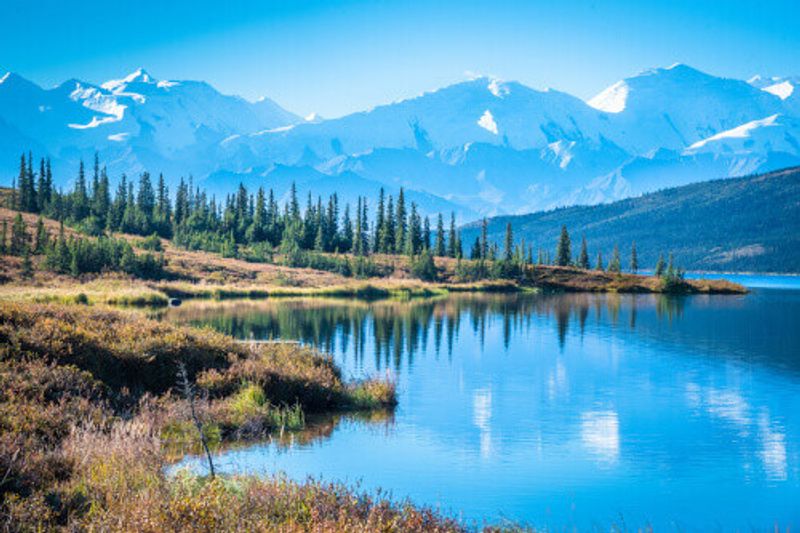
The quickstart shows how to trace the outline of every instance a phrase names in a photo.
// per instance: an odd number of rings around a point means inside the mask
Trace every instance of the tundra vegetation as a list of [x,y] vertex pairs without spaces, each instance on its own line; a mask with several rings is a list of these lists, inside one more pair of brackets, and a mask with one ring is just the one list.
[[395,402],[394,384],[387,381],[344,382],[331,359],[297,344],[241,344],[212,331],[185,328],[148,320],[135,313],[74,306],[8,303],[0,304],[0,461],[3,528],[14,531],[53,530],[174,531],[305,531],[309,530],[460,531],[465,526],[433,510],[353,490],[342,485],[315,482],[295,483],[280,477],[205,476],[184,472],[172,475],[165,472],[171,461],[186,451],[197,451],[200,439],[175,374],[181,366],[197,391],[196,412],[206,441],[215,446],[232,439],[259,437],[275,430],[303,426],[305,414],[366,409],[391,409]]

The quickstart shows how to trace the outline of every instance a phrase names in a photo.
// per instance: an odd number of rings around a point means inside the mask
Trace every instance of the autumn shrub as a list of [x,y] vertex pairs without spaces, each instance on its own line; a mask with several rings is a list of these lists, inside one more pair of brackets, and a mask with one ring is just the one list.
[[305,425],[305,413],[394,405],[394,384],[373,380],[352,384],[345,383],[331,358],[296,344],[242,344],[218,333],[158,323],[136,314],[91,307],[0,302],[0,496],[0,528],[11,531],[86,530],[113,531],[372,531],[451,531],[461,527],[434,512],[355,492],[343,486],[311,482],[299,484],[281,479],[225,476],[211,479],[189,474],[167,475],[168,463],[186,453],[198,452],[199,435],[187,402],[176,389],[175,365],[185,363],[198,387],[195,412],[206,440],[216,447],[229,438],[257,438],[277,429],[296,429]]

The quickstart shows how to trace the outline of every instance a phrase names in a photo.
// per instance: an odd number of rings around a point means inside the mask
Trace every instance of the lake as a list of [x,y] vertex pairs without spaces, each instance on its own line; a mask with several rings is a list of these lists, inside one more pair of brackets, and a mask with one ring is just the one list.
[[[747,296],[689,296],[578,294],[534,295],[461,295],[432,300],[361,302],[309,299],[250,302],[192,303],[166,312],[165,319],[195,325],[207,325],[240,338],[298,340],[332,353],[347,377],[391,374],[398,382],[399,405],[393,415],[366,420],[352,417],[329,418],[312,436],[289,444],[265,443],[225,451],[217,457],[218,468],[227,472],[272,474],[279,471],[299,481],[309,476],[358,484],[367,491],[381,487],[395,498],[433,506],[477,525],[510,521],[555,529],[653,526],[657,530],[705,531],[798,529],[800,520],[800,279],[756,276],[737,280],[757,287]],[[192,469],[203,466],[191,457],[183,463]]]

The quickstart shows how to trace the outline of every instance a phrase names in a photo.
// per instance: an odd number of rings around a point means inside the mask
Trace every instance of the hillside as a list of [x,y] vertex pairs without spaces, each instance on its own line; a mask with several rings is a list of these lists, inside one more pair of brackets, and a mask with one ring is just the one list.
[[[541,247],[553,254],[561,225],[566,225],[572,237],[573,255],[579,254],[581,236],[586,237],[592,263],[601,250],[607,263],[615,243],[620,246],[624,266],[628,264],[631,242],[636,241],[640,266],[653,269],[659,253],[673,252],[677,263],[690,270],[780,272],[800,272],[800,166],[765,174],[704,182],[668,189],[634,198],[596,206],[578,206],[518,216],[496,217],[489,220],[490,239],[502,244],[506,223],[511,222],[517,239],[524,237],[535,251]],[[472,243],[480,230],[480,223],[471,223],[464,228],[463,239],[465,243]]]

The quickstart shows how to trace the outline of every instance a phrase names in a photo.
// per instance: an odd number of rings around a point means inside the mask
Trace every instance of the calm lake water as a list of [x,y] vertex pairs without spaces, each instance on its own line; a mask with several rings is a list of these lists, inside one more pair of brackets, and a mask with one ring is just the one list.
[[[779,288],[759,288],[747,296],[698,296],[673,298],[651,295],[465,295],[430,301],[364,303],[327,300],[293,300],[187,305],[167,312],[166,319],[183,323],[204,324],[238,337],[297,339],[333,353],[348,378],[389,373],[398,381],[399,405],[393,416],[368,422],[344,417],[328,422],[314,437],[286,446],[263,444],[226,451],[216,459],[224,472],[272,473],[280,471],[300,481],[308,476],[357,483],[364,489],[384,488],[396,498],[431,505],[476,524],[509,520],[555,529],[653,525],[656,530],[727,531],[798,530],[800,519],[800,279],[782,277]],[[775,285],[777,277],[739,279],[754,286]],[[188,458],[187,465],[200,469],[198,461]]]

